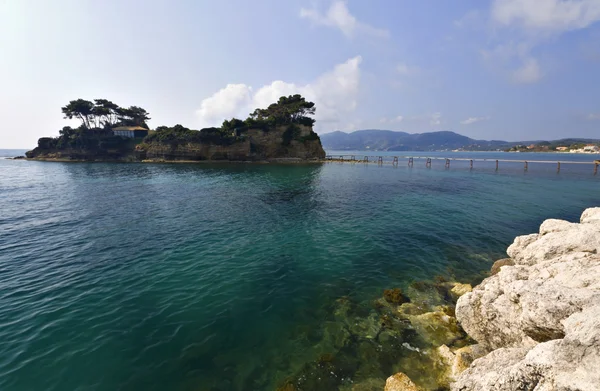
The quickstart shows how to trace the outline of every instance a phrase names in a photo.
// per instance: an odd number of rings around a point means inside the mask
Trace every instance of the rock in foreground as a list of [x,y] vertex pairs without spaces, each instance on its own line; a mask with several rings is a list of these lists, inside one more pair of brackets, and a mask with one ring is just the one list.
[[461,374],[452,389],[463,391],[509,390],[562,391],[589,391],[600,390],[600,208],[591,208],[583,213],[580,224],[557,220],[547,220],[541,225],[539,234],[518,237],[507,251],[515,265],[506,262],[497,272],[458,300],[456,311],[457,317],[465,331],[490,353],[474,361],[470,368]]

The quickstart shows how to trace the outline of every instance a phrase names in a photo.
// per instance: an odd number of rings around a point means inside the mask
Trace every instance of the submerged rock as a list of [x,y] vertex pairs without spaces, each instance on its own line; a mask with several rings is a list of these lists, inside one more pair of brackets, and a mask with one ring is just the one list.
[[405,303],[410,301],[403,293],[403,291],[399,288],[393,288],[395,289],[390,289],[384,290],[384,295],[383,293],[384,298],[388,303],[399,304]]
[[450,290],[450,295],[456,300],[461,296],[467,293],[472,291],[472,286],[469,284],[455,283],[451,289]]
[[411,380],[408,376],[401,372],[389,377],[386,381],[385,387],[384,391],[421,391]]
[[449,315],[440,309],[437,311],[408,317],[413,327],[417,333],[421,335],[423,339],[433,346],[440,346],[446,344],[450,344],[464,337],[464,336],[455,318]]
[[600,243],[600,207],[583,212],[580,225],[558,220],[548,220],[541,225],[540,233],[516,238],[507,251],[516,265],[502,267],[498,273],[486,279],[470,293],[459,298],[456,310],[457,317],[468,334],[492,352],[474,361],[470,368],[461,374],[452,389],[461,391],[512,390],[584,391],[600,389]]

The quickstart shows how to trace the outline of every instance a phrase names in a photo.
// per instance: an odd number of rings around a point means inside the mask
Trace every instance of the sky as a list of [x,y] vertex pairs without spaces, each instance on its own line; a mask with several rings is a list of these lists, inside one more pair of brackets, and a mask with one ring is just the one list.
[[0,0],[0,148],[34,148],[39,137],[56,135],[64,125],[77,125],[63,118],[60,108],[72,100],[106,98],[122,106],[139,105],[151,113],[150,127],[180,124],[195,129],[217,125],[230,117],[246,118],[249,112],[278,100],[278,96],[299,93],[317,104],[316,131],[321,134],[337,130],[386,129],[415,133],[449,130],[478,139],[526,140],[571,137],[600,137],[600,0],[366,0],[102,0]]

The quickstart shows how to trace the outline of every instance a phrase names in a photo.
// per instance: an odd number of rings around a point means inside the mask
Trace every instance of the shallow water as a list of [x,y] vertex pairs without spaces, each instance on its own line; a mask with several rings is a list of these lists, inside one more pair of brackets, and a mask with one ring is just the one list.
[[[183,165],[53,163],[0,160],[0,390],[271,390],[324,354],[339,347],[325,346],[325,331],[334,320],[340,297],[350,301],[367,318],[369,304],[389,287],[407,288],[411,282],[440,275],[475,283],[517,235],[534,232],[544,218],[577,219],[584,208],[600,204],[600,178],[593,176],[591,166],[564,166],[559,175],[553,166],[531,165],[527,173],[520,164],[506,165],[496,173],[491,162],[469,170],[465,161],[445,170],[442,162],[427,170],[421,162],[412,168],[342,163],[303,165]],[[389,376],[380,368],[372,368],[372,373],[358,374],[350,369],[348,376]],[[593,156],[560,154],[560,159],[592,160]],[[523,158],[524,154],[499,154],[503,158]],[[555,156],[536,154],[547,160]]]

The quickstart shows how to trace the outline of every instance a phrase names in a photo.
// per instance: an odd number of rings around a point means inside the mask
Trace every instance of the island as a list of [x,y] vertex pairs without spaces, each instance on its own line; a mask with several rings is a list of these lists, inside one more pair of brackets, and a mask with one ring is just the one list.
[[58,137],[45,137],[38,139],[38,147],[26,153],[26,158],[33,160],[66,161],[174,162],[227,161],[250,162],[296,162],[319,161],[326,157],[319,136],[313,129],[316,105],[297,94],[283,97],[264,109],[258,108],[244,120],[234,118],[224,121],[221,126],[194,130],[180,125],[170,126],[160,126],[153,130],[148,127],[149,114],[145,109],[135,106],[123,108],[105,98],[92,101],[81,99],[71,101],[62,109],[65,119],[77,119],[82,123],[76,128],[66,126],[61,129]]

